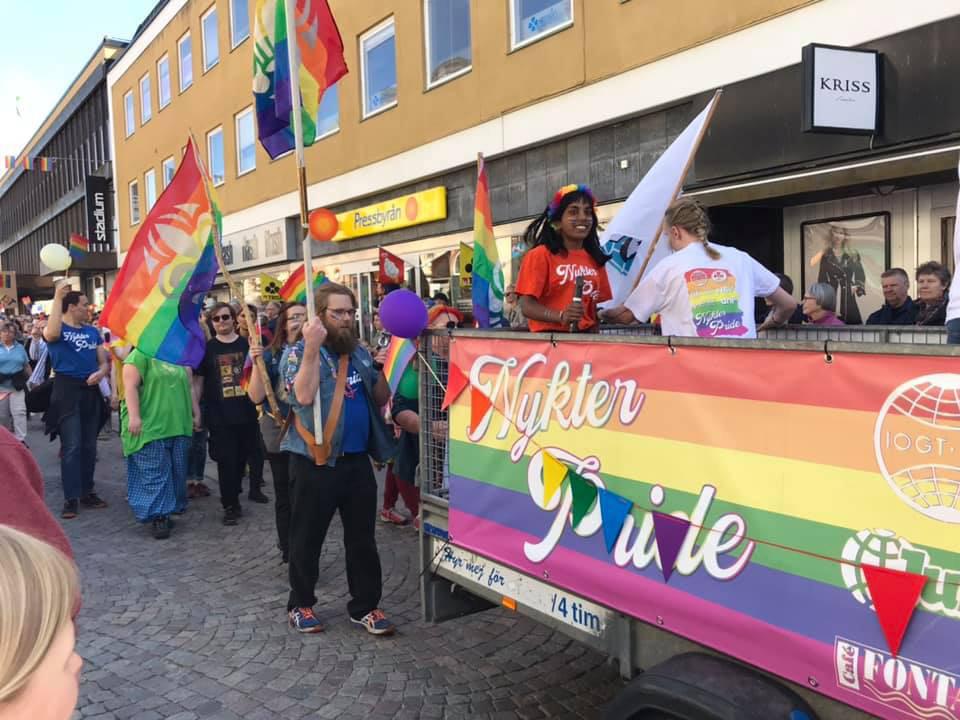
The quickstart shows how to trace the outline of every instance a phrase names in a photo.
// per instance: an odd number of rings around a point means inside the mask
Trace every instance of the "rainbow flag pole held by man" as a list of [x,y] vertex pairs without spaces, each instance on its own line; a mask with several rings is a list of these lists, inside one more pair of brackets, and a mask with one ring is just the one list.
[[287,6],[294,4],[296,36],[293,40],[298,45],[300,64],[297,81],[301,98],[304,146],[311,146],[316,139],[318,109],[324,91],[347,73],[341,37],[327,0],[258,0],[254,11],[254,92],[259,138],[270,157],[275,158],[293,149],[295,145],[292,115],[291,85],[293,81],[288,53]]
[[[292,273],[280,289],[279,294],[282,299],[285,303],[298,303],[303,304],[306,300],[306,292],[305,271],[304,266],[301,265]],[[313,272],[313,286],[314,290],[327,281],[324,272]]]
[[506,324],[503,315],[504,281],[502,268],[499,259],[494,236],[492,215],[489,198],[489,183],[482,154],[478,154],[478,177],[475,203],[474,224],[474,247],[472,271],[472,296],[473,314],[478,327],[501,327]]
[[221,214],[214,199],[209,179],[202,169],[192,139],[174,178],[157,200],[135,237],[101,315],[101,324],[151,357],[180,365],[195,366],[203,359],[205,339],[199,321],[203,296],[212,286],[217,273],[214,243],[221,231]]

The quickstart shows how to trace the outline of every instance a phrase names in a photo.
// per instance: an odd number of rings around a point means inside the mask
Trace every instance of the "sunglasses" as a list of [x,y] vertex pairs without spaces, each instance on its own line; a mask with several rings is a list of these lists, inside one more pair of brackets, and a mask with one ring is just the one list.
[[226,315],[221,315],[215,316],[211,319],[215,322],[224,322],[233,320],[233,316],[228,314]]

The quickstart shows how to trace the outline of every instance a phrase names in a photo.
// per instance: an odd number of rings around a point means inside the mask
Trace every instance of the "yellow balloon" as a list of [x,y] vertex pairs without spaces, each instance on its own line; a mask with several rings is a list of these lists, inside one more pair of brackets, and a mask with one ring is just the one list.
[[44,265],[54,271],[65,271],[71,266],[72,259],[68,250],[65,246],[51,242],[40,249],[40,258]]

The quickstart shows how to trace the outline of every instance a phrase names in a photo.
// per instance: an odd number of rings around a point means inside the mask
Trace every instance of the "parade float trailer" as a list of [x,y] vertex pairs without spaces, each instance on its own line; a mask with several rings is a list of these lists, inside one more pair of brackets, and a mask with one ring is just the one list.
[[426,620],[438,622],[497,605],[525,615],[609,655],[630,682],[606,710],[610,718],[745,719],[960,718],[960,365],[941,328],[801,328],[783,329],[756,341],[660,338],[652,328],[607,329],[602,335],[547,335],[459,330],[421,340],[422,603]]

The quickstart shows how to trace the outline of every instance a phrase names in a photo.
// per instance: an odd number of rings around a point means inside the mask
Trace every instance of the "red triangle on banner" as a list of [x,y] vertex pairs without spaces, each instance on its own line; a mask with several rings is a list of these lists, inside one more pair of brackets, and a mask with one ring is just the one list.
[[488,396],[475,386],[471,386],[471,423],[470,428],[472,433],[478,427],[492,406],[492,402]]
[[907,628],[927,579],[926,576],[897,570],[869,565],[860,565],[865,577],[878,619],[892,655],[896,657]]
[[448,378],[443,401],[441,411],[447,410],[450,405],[455,402],[457,398],[469,384],[469,379],[456,364],[450,363],[448,367]]

